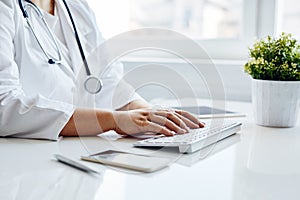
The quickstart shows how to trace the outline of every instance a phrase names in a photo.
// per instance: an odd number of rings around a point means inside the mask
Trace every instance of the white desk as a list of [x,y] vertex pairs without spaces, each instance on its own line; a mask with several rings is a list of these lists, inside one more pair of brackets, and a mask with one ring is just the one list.
[[[58,142],[16,139],[0,139],[0,155],[1,159],[0,170],[0,200],[9,200],[30,199],[34,200],[49,199],[70,199],[75,200],[90,199],[136,200],[174,199],[235,200],[279,200],[286,199],[293,200],[300,199],[300,126],[289,129],[278,129],[256,126],[253,122],[250,104],[246,103],[229,102],[227,106],[230,109],[243,111],[249,115],[245,118],[235,119],[243,122],[242,131],[238,135],[219,143],[211,154],[206,159],[200,159],[206,155],[204,151],[189,155],[182,155],[173,150],[156,151],[134,148],[131,145],[134,139],[121,139],[114,141],[98,137],[80,138],[65,138]],[[100,171],[102,175],[90,175],[57,162],[53,160],[53,154],[59,153],[77,160],[83,155],[112,148],[118,150],[124,150],[170,157],[174,159],[174,164],[163,170],[150,174],[130,173],[96,164],[83,162]]]

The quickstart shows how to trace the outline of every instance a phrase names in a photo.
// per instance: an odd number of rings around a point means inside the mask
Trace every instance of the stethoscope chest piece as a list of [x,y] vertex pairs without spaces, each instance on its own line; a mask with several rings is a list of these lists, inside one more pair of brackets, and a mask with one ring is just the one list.
[[101,80],[100,79],[93,76],[90,76],[85,80],[84,85],[85,90],[91,94],[96,94],[100,92],[103,86],[103,84]]

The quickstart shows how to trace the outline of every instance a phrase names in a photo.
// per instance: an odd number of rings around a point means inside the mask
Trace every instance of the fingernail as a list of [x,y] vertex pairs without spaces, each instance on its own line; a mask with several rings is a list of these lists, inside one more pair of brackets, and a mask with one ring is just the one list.
[[187,131],[183,129],[178,129],[177,133],[180,134],[185,134]]

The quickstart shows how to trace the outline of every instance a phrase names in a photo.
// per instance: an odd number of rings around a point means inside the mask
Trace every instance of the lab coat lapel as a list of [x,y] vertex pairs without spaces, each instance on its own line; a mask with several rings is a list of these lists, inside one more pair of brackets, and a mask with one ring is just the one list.
[[[57,6],[59,10],[61,19],[63,32],[66,42],[66,44],[69,50],[69,54],[71,59],[72,66],[71,66],[75,76],[77,78],[78,74],[84,72],[82,68],[83,67],[83,63],[82,59],[75,36],[73,27],[69,16],[65,6],[61,0],[59,0],[55,2],[57,2]],[[78,31],[79,37],[83,48],[87,45],[87,41],[84,36],[80,32],[78,23],[76,23],[76,19],[74,19],[76,27]],[[73,17],[77,15],[71,10]],[[67,3],[68,4],[70,8],[72,2]]]

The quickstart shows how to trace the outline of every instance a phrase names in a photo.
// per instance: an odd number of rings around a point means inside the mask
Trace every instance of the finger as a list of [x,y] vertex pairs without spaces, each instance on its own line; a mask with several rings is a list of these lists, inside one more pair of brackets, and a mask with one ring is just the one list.
[[205,126],[205,122],[200,121],[200,126],[199,124],[200,128],[204,128]]
[[150,119],[152,123],[153,122],[154,122],[160,125],[167,127],[168,129],[173,131],[177,133],[183,134],[187,132],[188,131],[178,126],[177,124],[166,118],[158,115],[153,115],[153,117],[152,115]]
[[153,122],[149,122],[151,123],[147,126],[147,131],[151,132],[158,133],[168,136],[172,136],[174,135],[172,131],[165,127],[160,125]]
[[198,122],[200,121],[196,118],[198,117],[196,117],[190,113],[182,110],[175,110],[175,112],[185,117],[190,120],[196,124],[200,123]]
[[201,128],[203,128],[205,125],[206,124],[198,120],[198,118],[190,113],[185,111],[179,110],[175,110],[176,113],[182,116],[183,116],[199,126]]
[[182,119],[177,116],[175,112],[165,111],[158,111],[154,114],[159,115],[166,118],[170,120],[176,124],[180,127],[186,130],[187,131],[189,131],[189,128]]
[[195,123],[189,119],[185,117],[184,116],[177,113],[175,114],[190,128],[194,129],[199,128],[199,125]]

